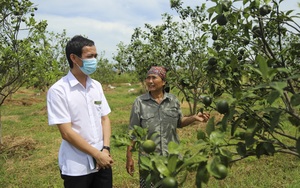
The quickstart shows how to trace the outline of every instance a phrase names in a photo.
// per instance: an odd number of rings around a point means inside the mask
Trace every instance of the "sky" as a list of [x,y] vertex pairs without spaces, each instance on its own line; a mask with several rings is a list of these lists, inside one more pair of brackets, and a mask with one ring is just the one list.
[[[48,26],[48,31],[52,31],[55,33],[62,33],[65,28],[67,37],[72,37],[75,35],[83,35],[94,41],[97,49],[98,53],[105,53],[104,57],[113,62],[112,56],[117,54],[117,45],[121,42],[129,45],[131,37],[135,28],[139,27],[144,28],[144,24],[147,23],[153,25],[157,25],[162,23],[162,14],[166,12],[175,16],[177,16],[176,12],[170,8],[170,0],[63,0],[31,0],[38,9],[35,13],[35,18],[38,20],[47,20]],[[184,6],[191,6],[200,5],[203,3],[207,3],[207,7],[215,5],[209,1],[203,0],[184,0]],[[298,0],[286,0],[282,8],[288,10],[295,9],[300,10],[297,4]]]

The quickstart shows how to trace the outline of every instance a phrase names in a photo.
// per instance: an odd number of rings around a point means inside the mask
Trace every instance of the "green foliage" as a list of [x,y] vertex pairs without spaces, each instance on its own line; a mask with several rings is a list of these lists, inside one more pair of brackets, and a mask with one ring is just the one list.
[[[58,44],[54,40],[65,40],[65,32],[61,35],[55,35],[46,31],[47,23],[46,21],[37,22],[34,17],[37,7],[31,2],[27,0],[9,0],[7,1],[1,1],[0,16],[0,42],[1,40],[0,52],[0,105],[2,105],[5,99],[10,95],[18,90],[21,86],[25,85],[30,86],[34,85],[38,88],[43,89],[53,82],[57,75],[59,75],[58,62],[62,54],[61,49]],[[50,41],[54,42],[53,46]]]
[[113,65],[108,63],[110,62],[106,59],[102,57],[101,57],[99,62],[98,63],[98,67],[95,73],[93,74],[92,75],[93,78],[99,81],[104,84],[112,83],[114,78],[117,73],[113,71]]
[[103,84],[124,84],[124,81],[128,81],[128,85],[130,83],[136,83],[138,82],[137,77],[134,72],[130,72],[122,73],[118,71],[114,68],[114,64],[108,63],[110,62],[106,59],[100,59],[100,61],[98,63],[98,67],[95,73],[91,75],[92,77],[93,78],[97,80]]
[[49,32],[45,31],[42,35],[36,37],[37,42],[34,47],[35,56],[33,59],[35,65],[34,69],[29,70],[31,75],[28,79],[25,85],[28,87],[34,86],[36,88],[44,91],[55,82],[57,81],[57,78],[62,76],[67,73],[69,69],[69,65],[66,60],[65,53],[65,46],[69,38],[65,36],[67,35],[65,29],[61,34],[57,33]]
[[[56,127],[51,127],[47,125],[46,102],[46,93],[42,92],[38,96],[39,90],[32,88],[27,89],[23,87],[15,93],[1,107],[2,112],[3,138],[3,143],[0,147],[0,186],[5,187],[52,187],[63,188],[63,183],[58,170],[57,154],[61,140],[61,136]],[[261,188],[270,187],[299,187],[300,183],[298,179],[300,175],[299,159],[293,156],[278,153],[271,157],[263,155],[257,161],[255,156],[249,157],[234,163],[230,163],[228,170],[228,176],[220,182],[207,172],[207,162],[200,162],[199,166],[187,171],[182,170],[175,178],[178,182],[186,181],[179,187],[196,187],[195,182],[199,181],[203,182],[207,181],[207,186],[204,182],[201,187],[222,187],[239,188],[244,186]],[[118,86],[113,90],[105,90],[106,96],[112,110],[110,117],[112,128],[112,134],[116,136],[126,132],[128,128],[128,123],[132,102],[139,93],[127,93],[128,88],[141,88],[141,84],[134,84],[130,86],[118,84],[112,84]],[[167,168],[174,172],[178,161],[176,153],[189,149],[191,153],[201,149],[194,147],[198,140],[206,140],[207,142],[208,137],[202,123],[180,129],[179,132],[179,137],[182,141],[180,145],[174,144],[170,147],[175,155],[168,160]],[[126,172],[126,147],[111,145],[111,154],[114,160],[113,170],[114,182],[114,187],[139,187],[139,181],[138,166],[135,167],[136,171],[133,177]],[[290,125],[285,121],[282,126],[284,130],[288,129],[292,135],[297,133],[296,128],[291,129]],[[138,160],[137,152],[133,153],[136,165]],[[201,136],[196,139],[198,129]],[[291,141],[290,145],[296,144],[296,141]],[[186,106],[183,106],[183,110],[188,110]],[[231,151],[235,152],[234,145]],[[228,139],[225,137],[227,141],[234,138]],[[218,120],[219,116],[214,119]]]
[[143,82],[145,78],[145,75],[150,66],[157,65],[165,66],[170,71],[167,77],[167,81],[171,88],[176,88],[183,95],[182,100],[188,101],[190,113],[196,113],[197,109],[197,104],[200,99],[200,91],[203,91],[207,81],[203,76],[204,72],[203,62],[209,58],[205,52],[208,41],[207,42],[208,36],[201,30],[207,26],[204,21],[208,19],[204,11],[205,7],[204,6],[198,7],[194,10],[189,7],[183,8],[180,1],[171,1],[171,6],[174,7],[179,14],[180,21],[175,20],[171,15],[165,14],[163,16],[163,24],[154,26],[145,23],[145,31],[140,28],[136,28],[132,36],[131,44],[125,46],[122,42],[119,46],[119,52],[116,58],[119,69],[123,71],[134,70],[137,74],[140,81]]
[[[168,159],[173,153],[164,160],[155,156],[151,157],[146,161],[160,160],[165,162],[159,170],[149,166],[149,170],[159,173],[163,176],[176,176],[178,171],[197,170],[196,177],[201,175],[204,177],[196,180],[196,184],[199,188],[203,183],[207,183],[209,175],[219,179],[227,178],[229,164],[253,156],[260,159],[265,156],[273,156],[279,153],[284,153],[300,157],[299,148],[300,96],[300,64],[299,60],[300,28],[296,20],[299,19],[299,14],[289,11],[281,11],[280,5],[286,1],[257,1],[244,0],[240,2],[211,0],[216,4],[206,10],[204,5],[193,8],[189,7],[184,8],[182,1],[171,1],[171,7],[176,10],[182,22],[175,22],[169,15],[165,14],[163,18],[163,24],[157,26],[145,25],[146,30],[137,28],[132,36],[132,42],[125,48],[131,64],[141,76],[141,81],[148,67],[155,64],[167,66],[170,71],[168,75],[170,86],[177,88],[190,105],[190,112],[195,112],[199,102],[203,102],[203,95],[212,96],[213,102],[204,109],[211,112],[216,111],[223,115],[220,120],[213,117],[209,120],[206,126],[206,133],[200,131],[197,136],[199,140],[195,147],[199,149],[188,154],[183,150],[181,154],[183,161],[177,160],[180,165],[170,171],[168,167]],[[184,163],[195,154],[204,158],[190,163]],[[213,38],[212,44],[207,41],[209,33]],[[292,130],[297,130],[295,134]],[[198,148],[199,143],[202,147]]]

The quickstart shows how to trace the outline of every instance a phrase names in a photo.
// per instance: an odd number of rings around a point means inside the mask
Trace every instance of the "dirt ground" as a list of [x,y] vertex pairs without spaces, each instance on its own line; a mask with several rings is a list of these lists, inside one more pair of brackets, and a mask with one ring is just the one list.
[[37,143],[31,138],[25,137],[20,137],[6,136],[2,138],[2,144],[0,144],[0,155],[5,154],[5,156],[9,158],[12,157],[17,156],[22,158],[26,158],[30,156],[32,152],[28,152],[36,149],[36,147]]
[[[37,146],[37,144],[35,140],[29,137],[23,136],[25,137],[17,136],[5,136],[1,138],[0,147],[0,154],[4,154],[7,158],[17,156],[22,158],[26,158],[30,156],[33,150],[35,150]],[[35,91],[31,89],[20,89],[13,95],[23,95],[27,97],[10,97],[10,96],[4,101],[4,105],[17,106],[30,106],[35,104],[44,102],[44,93],[40,93]],[[1,115],[0,120],[1,121],[8,119],[13,119],[17,121],[18,121],[18,117],[10,116],[2,116]],[[38,113],[42,113],[45,114],[46,112],[46,107],[44,107],[44,108],[38,111]]]

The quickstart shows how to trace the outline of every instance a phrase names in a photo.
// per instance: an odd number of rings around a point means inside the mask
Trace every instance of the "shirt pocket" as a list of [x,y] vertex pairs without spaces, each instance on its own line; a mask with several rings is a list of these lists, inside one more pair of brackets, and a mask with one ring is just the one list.
[[101,101],[94,101],[94,106],[95,106],[98,117],[101,117],[102,110],[102,106]]
[[[144,128],[152,129],[150,128],[153,127],[155,124],[155,115],[152,113],[144,113],[146,114],[142,114],[141,117],[141,126]],[[157,118],[156,120],[158,120]]]
[[175,109],[165,109],[163,112],[163,118],[162,120],[164,124],[169,125],[175,128],[176,128],[178,123],[179,117],[178,111]]

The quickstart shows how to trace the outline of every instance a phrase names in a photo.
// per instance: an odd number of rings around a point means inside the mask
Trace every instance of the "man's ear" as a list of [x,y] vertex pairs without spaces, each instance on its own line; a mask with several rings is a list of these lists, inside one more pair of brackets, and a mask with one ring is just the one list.
[[75,62],[76,55],[74,54],[70,54],[70,59],[73,61],[71,62]]

